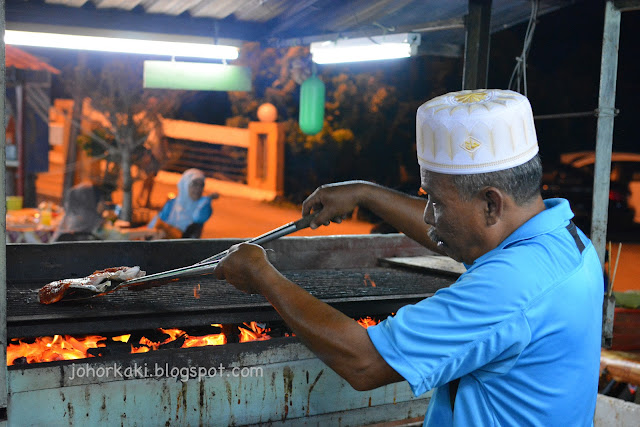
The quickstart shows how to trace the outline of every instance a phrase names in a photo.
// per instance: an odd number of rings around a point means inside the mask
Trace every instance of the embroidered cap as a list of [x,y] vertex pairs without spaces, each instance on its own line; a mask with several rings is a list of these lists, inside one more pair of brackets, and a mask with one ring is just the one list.
[[492,89],[452,92],[435,98],[418,107],[416,122],[417,152],[419,165],[427,170],[447,174],[471,174],[498,171],[514,167],[527,162],[537,154],[538,146],[531,107],[527,98],[515,91]]

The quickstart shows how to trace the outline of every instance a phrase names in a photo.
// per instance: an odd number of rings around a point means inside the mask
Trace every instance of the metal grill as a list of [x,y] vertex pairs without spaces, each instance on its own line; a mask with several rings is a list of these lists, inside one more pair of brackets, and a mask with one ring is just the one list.
[[[44,283],[25,288],[8,290],[8,337],[41,336],[55,334],[114,333],[146,328],[196,326],[211,323],[232,323],[255,320],[263,321],[279,319],[278,315],[262,296],[244,294],[223,281],[216,280],[211,276],[203,276],[137,292],[123,290],[106,296],[80,302],[59,303],[47,306],[38,303],[37,291]],[[363,269],[317,270],[282,272],[285,276],[318,298],[327,302],[349,315],[372,315],[390,313],[409,303],[414,303],[431,295],[436,291],[451,284],[451,278],[412,271],[378,267]]]

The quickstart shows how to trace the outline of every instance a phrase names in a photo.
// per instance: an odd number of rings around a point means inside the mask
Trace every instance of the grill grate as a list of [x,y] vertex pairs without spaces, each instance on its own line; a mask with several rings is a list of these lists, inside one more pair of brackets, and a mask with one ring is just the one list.
[[[233,320],[222,319],[230,313],[241,313],[243,319],[232,319],[238,321],[259,320],[261,312],[270,312],[272,318],[277,318],[268,302],[261,295],[247,295],[229,285],[210,276],[200,276],[138,292],[124,290],[90,300],[43,305],[38,303],[37,291],[43,284],[33,284],[29,289],[8,287],[7,321],[10,337],[44,335],[43,331],[58,328],[54,333],[74,333],[88,329],[90,333],[126,327],[130,328],[180,326],[194,325],[212,322],[215,316],[221,322]],[[332,304],[348,303],[359,307],[363,313],[385,302],[403,300],[420,300],[453,283],[451,278],[416,271],[377,267],[378,268],[356,269],[288,271],[282,274],[315,296]],[[194,288],[199,285],[199,298],[194,297]]]

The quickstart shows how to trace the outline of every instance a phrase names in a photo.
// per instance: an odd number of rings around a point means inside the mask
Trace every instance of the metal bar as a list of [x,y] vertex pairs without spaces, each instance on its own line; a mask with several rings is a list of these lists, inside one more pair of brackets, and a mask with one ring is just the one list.
[[[591,236],[590,236],[596,250],[603,269],[605,256],[611,164],[612,142],[613,134],[618,55],[621,13],[616,8],[612,1],[607,1],[605,11],[599,94],[599,113],[597,127],[596,152],[593,190]],[[612,337],[613,322],[604,322],[610,315],[611,305],[605,300],[603,307],[603,319],[602,344],[606,345]]]
[[640,10],[640,0],[615,0],[614,5],[617,10],[621,12],[637,10]]
[[[0,217],[0,221],[2,224],[0,234],[0,426],[5,426],[7,422],[8,390],[7,379],[7,305],[6,242],[6,214],[5,173],[0,173]],[[3,119],[0,134],[0,164],[6,165],[6,139],[4,122],[5,112],[5,96],[6,90],[5,77],[6,73],[5,56],[5,50],[4,37],[0,41],[0,92],[3,94],[0,97],[0,115]],[[5,27],[5,0],[0,0],[0,30],[4,35]]]
[[465,25],[464,18],[458,17],[450,19],[446,19],[428,22],[421,24],[411,25],[411,32],[417,32],[421,33],[426,32],[438,31],[454,29],[464,29]]
[[596,152],[592,210],[591,239],[595,247],[602,265],[604,266],[608,212],[608,199],[610,183],[611,160],[614,117],[615,98],[621,13],[615,7],[612,1],[606,1],[605,13],[599,94],[599,114],[597,126]]
[[[534,116],[534,120],[554,119],[559,118],[568,118],[591,117],[600,117],[600,109],[596,109],[593,111],[580,112],[572,113],[563,113],[544,115],[538,115]],[[619,109],[614,109],[613,112],[614,117],[620,113]],[[607,112],[606,114],[611,114],[611,112]]]
[[587,111],[585,112],[567,113],[563,113],[543,115],[538,115],[534,116],[534,120],[560,119],[567,118],[591,117],[597,117],[598,115],[596,111]]
[[463,72],[463,83],[462,85],[464,90],[485,88],[487,84],[490,38],[491,4],[492,0],[469,0],[469,12],[467,16],[466,23],[465,50]]

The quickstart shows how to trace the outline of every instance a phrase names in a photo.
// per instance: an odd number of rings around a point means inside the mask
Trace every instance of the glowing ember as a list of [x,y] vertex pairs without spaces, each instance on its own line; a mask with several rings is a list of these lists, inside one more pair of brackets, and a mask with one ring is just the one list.
[[131,334],[126,334],[124,335],[113,337],[112,338],[113,341],[117,341],[127,343],[129,340],[131,336]]
[[369,275],[370,274],[365,274],[364,277],[364,285],[367,286],[376,287],[376,285]]
[[194,298],[199,299],[200,297],[200,284],[196,285],[198,286],[194,286],[193,292]]
[[211,335],[207,335],[200,337],[187,337],[182,347],[183,348],[204,346],[223,345],[227,343],[226,335],[222,334],[213,334]]
[[[109,338],[97,335],[78,337],[67,335],[56,335],[52,337],[39,337],[34,340],[18,339],[12,339],[7,348],[7,364],[12,365],[16,364],[49,362],[63,360],[71,360],[94,357],[88,350],[90,349],[106,347]],[[201,336],[191,336],[181,329],[157,329],[168,337],[162,341],[154,341],[144,336],[137,342],[131,342],[131,333],[113,337],[109,340],[131,344],[131,353],[144,353],[160,349],[166,344],[179,340],[183,340],[181,348],[221,345],[227,344],[227,338],[224,333],[212,334]],[[239,343],[271,339],[270,330],[265,324],[252,321],[243,323],[239,328]],[[359,324],[366,328],[380,322],[369,317],[358,320]],[[292,333],[284,332],[285,337],[296,336]],[[222,324],[211,324],[212,327],[222,328]]]
[[265,325],[257,323],[253,321],[249,323],[244,323],[246,328],[240,327],[238,328],[240,332],[240,343],[253,341],[257,341],[268,340],[272,337],[266,334],[271,331],[270,329],[264,327]]
[[366,329],[367,328],[371,326],[373,326],[379,323],[379,321],[377,320],[375,320],[370,317],[366,317],[358,320],[357,321],[360,325]]
[[37,337],[33,343],[28,343],[21,340],[17,340],[17,344],[11,342],[7,347],[7,365],[13,365],[19,359],[23,358],[24,362],[29,363],[35,363],[48,362],[62,360],[70,360],[93,357],[86,351],[91,348],[105,347],[105,337],[95,335],[75,338],[68,335],[62,336],[58,334],[53,337]]

